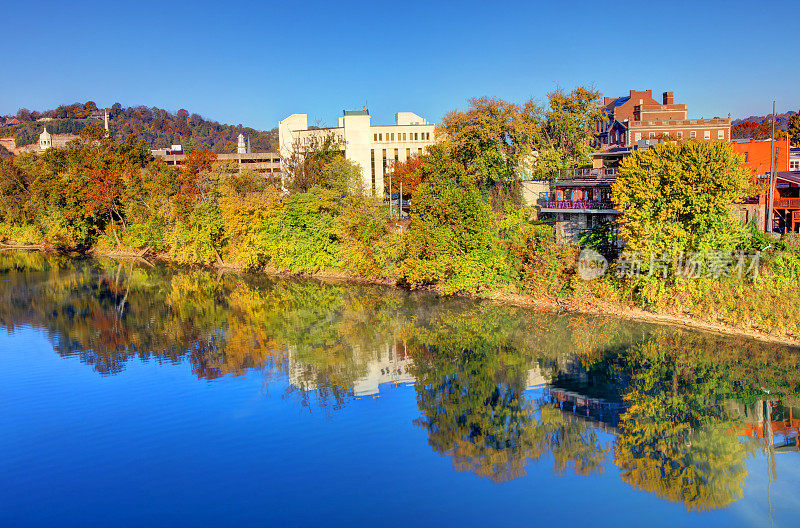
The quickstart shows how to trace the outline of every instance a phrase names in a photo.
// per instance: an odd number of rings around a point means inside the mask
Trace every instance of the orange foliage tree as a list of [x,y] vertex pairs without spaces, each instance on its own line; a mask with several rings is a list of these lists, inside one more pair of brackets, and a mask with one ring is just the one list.
[[406,162],[399,161],[394,164],[392,176],[392,193],[399,193],[402,185],[402,191],[404,195],[413,195],[418,187],[422,182],[422,173],[418,170],[422,165],[422,159],[417,156],[409,158]]
[[196,150],[186,155],[183,166],[184,169],[179,177],[179,192],[173,197],[173,201],[178,217],[186,217],[198,201],[202,196],[202,188],[200,182],[200,175],[211,170],[212,164],[217,158],[216,154],[207,150]]

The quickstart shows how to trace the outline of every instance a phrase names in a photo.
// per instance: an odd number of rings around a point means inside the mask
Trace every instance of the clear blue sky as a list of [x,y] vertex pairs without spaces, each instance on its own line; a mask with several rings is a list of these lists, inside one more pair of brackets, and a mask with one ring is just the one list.
[[367,102],[375,123],[390,123],[396,111],[413,111],[437,123],[448,110],[464,107],[469,97],[490,95],[521,103],[530,98],[541,100],[556,86],[591,85],[608,95],[623,95],[630,89],[672,90],[678,102],[689,104],[690,117],[743,116],[768,113],[774,97],[780,111],[800,108],[800,46],[797,38],[800,3],[796,0],[749,1],[727,0],[604,2],[579,0],[500,2],[367,2],[302,0],[276,3],[239,1],[148,2],[74,2],[41,0],[33,4],[18,1],[4,4],[0,85],[0,114],[13,114],[21,107],[40,110],[78,101],[94,100],[100,107],[113,104],[159,106],[173,111],[182,108],[222,122],[268,129],[292,112],[308,113],[310,121],[332,124],[343,108],[359,108]]

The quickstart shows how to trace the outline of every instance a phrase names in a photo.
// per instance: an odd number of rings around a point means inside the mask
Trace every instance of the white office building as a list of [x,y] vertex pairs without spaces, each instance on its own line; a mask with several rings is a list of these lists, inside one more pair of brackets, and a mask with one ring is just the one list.
[[295,148],[308,145],[313,137],[320,139],[332,134],[336,140],[341,142],[346,159],[356,162],[361,168],[364,187],[374,195],[382,196],[388,184],[387,176],[391,171],[394,162],[401,162],[424,153],[426,148],[435,142],[434,133],[435,126],[412,112],[400,112],[395,115],[395,125],[372,125],[369,113],[367,109],[355,111],[344,111],[336,127],[309,129],[307,114],[294,114],[279,122],[279,143],[281,159],[286,160],[291,157]]

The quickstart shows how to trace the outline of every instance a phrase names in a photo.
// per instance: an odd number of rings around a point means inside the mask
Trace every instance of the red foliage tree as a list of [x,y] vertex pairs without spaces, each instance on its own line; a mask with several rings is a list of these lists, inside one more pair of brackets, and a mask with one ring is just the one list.
[[422,160],[418,156],[414,156],[403,162],[398,162],[394,164],[392,178],[392,193],[399,193],[402,183],[402,191],[405,196],[412,195],[421,183],[421,171],[417,170],[422,166]]

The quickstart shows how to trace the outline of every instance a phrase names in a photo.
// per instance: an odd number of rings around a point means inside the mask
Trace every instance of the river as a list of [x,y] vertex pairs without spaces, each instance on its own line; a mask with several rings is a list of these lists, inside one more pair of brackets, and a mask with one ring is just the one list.
[[551,314],[470,299],[447,298],[380,287],[335,284],[107,260],[71,259],[33,252],[0,252],[0,526],[71,526],[522,526],[795,526],[800,512],[800,454],[798,450],[800,353],[797,349],[743,339],[595,316]]

